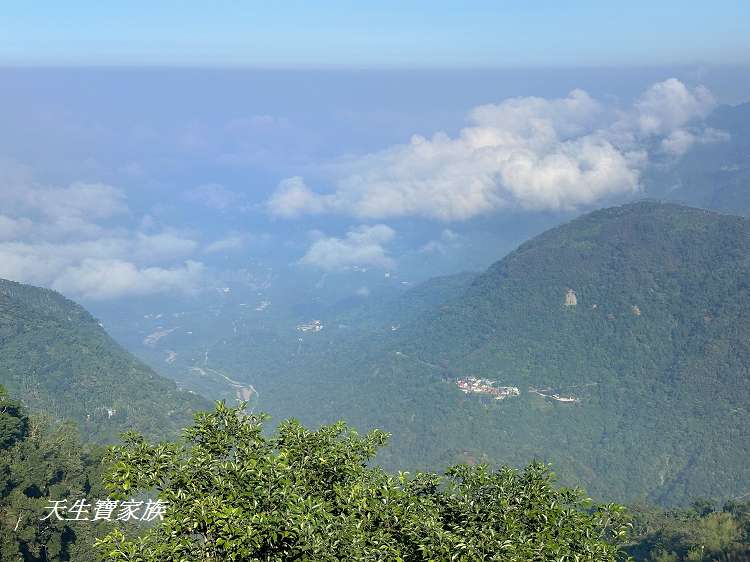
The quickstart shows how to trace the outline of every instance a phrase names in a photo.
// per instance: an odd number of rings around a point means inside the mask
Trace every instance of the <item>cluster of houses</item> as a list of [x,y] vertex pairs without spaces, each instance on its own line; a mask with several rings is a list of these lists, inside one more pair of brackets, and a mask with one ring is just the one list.
[[456,383],[460,390],[467,394],[484,394],[492,396],[497,400],[501,400],[511,396],[520,396],[520,390],[516,387],[510,387],[496,386],[496,381],[472,377],[459,378]]
[[[474,377],[463,377],[456,380],[456,384],[460,390],[466,394],[472,394],[487,395],[493,397],[497,400],[501,400],[513,396],[520,396],[520,392],[519,388],[511,386],[498,386],[496,381]],[[539,390],[530,386],[528,391],[561,403],[580,403],[580,398],[569,394],[567,395],[559,394],[549,389]]]

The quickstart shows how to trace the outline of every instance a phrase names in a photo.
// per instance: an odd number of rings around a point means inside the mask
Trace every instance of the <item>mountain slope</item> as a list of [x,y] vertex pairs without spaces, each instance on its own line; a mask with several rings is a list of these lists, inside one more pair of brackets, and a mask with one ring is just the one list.
[[[619,476],[623,494],[639,479],[651,498],[666,502],[685,495],[722,495],[749,491],[750,473],[744,462],[750,455],[750,220],[671,205],[643,203],[599,211],[545,233],[521,247],[478,278],[461,300],[433,315],[427,323],[408,334],[404,349],[462,374],[477,373],[520,388],[549,388],[581,398],[580,404],[558,404],[569,435],[589,442],[577,459],[593,478]],[[525,410],[520,418],[541,432],[545,424]],[[577,305],[565,306],[567,289],[575,290]],[[540,396],[527,393],[530,407]]]
[[[477,277],[463,295],[400,329],[391,343],[340,353],[336,361],[321,365],[314,386],[286,389],[285,404],[272,403],[275,415],[300,415],[309,423],[343,417],[361,427],[379,426],[394,433],[394,442],[380,459],[387,466],[426,468],[461,460],[522,464],[535,457],[553,461],[566,483],[579,483],[600,497],[677,504],[698,496],[724,498],[750,493],[750,301],[750,220],[669,204],[644,202],[598,211],[551,230],[525,244]],[[456,379],[470,376],[485,378],[518,388],[521,394],[501,400],[461,393]],[[565,306],[567,289],[575,290],[576,306]]]
[[0,383],[32,409],[50,413],[53,417],[70,419],[77,422],[84,437],[101,442],[116,440],[120,432],[129,429],[136,429],[154,437],[172,436],[191,421],[193,411],[210,407],[207,401],[195,395],[178,390],[173,382],[163,378],[134,358],[111,339],[92,316],[81,307],[56,292],[0,279]]
[[372,296],[366,299],[359,299],[350,306],[345,300],[323,312],[321,316],[327,324],[355,326],[360,330],[370,330],[379,331],[412,322],[424,314],[461,295],[476,277],[476,272],[463,272],[456,274],[431,278],[395,295],[390,293],[383,297]]

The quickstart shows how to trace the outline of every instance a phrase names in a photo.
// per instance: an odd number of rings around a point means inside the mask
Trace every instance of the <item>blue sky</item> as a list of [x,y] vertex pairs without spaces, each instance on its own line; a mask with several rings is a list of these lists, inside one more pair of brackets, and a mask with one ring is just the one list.
[[695,64],[742,63],[750,51],[750,7],[743,1],[579,2],[409,1],[383,0],[369,3],[322,0],[314,2],[158,1],[99,2],[73,1],[5,2],[0,17],[0,65],[140,65],[298,67],[497,67]]
[[630,2],[622,14],[608,2],[337,2],[329,0],[310,2],[87,2],[3,2],[0,23],[0,276],[54,288],[76,298],[101,300],[159,294],[187,294],[242,275],[249,263],[272,264],[292,276],[349,275],[355,265],[369,267],[382,282],[385,267],[412,281],[459,270],[483,268],[532,235],[581,211],[643,195],[643,177],[700,150],[723,147],[731,135],[711,128],[705,120],[718,105],[748,101],[750,78],[748,12],[742,3]]

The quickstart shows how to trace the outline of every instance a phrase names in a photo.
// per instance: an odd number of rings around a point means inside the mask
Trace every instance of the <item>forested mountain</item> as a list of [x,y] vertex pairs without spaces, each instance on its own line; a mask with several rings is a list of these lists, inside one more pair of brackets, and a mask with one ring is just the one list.
[[[671,204],[643,202],[594,212],[530,240],[476,278],[464,293],[382,339],[371,338],[310,357],[293,375],[277,380],[262,396],[260,407],[280,417],[295,415],[310,423],[342,418],[361,428],[378,427],[394,431],[393,444],[380,455],[384,465],[434,469],[455,461],[487,461],[520,465],[536,457],[554,462],[565,482],[581,484],[598,497],[680,504],[698,496],[727,499],[750,492],[750,327],[750,220]],[[517,387],[520,395],[497,400],[489,393],[463,393],[456,383],[471,376],[495,381],[495,386]]]
[[[667,503],[692,495],[723,496],[748,492],[750,473],[743,459],[750,458],[750,313],[750,220],[658,203],[642,203],[599,211],[548,232],[527,243],[483,274],[459,301],[437,313],[406,337],[403,351],[438,363],[453,374],[485,376],[519,388],[548,388],[580,399],[580,403],[557,403],[533,393],[525,393],[526,408],[521,408],[514,422],[497,409],[511,439],[526,447],[547,444],[534,453],[557,458],[585,482],[607,481],[611,491],[626,495],[647,491],[650,498]],[[492,446],[503,457],[518,449],[505,444]],[[566,301],[567,290],[575,290],[575,304]]]
[[81,307],[56,292],[0,279],[0,383],[33,410],[45,412],[54,418],[72,420],[77,423],[83,436],[97,442],[115,441],[125,429],[135,429],[155,437],[174,436],[191,421],[194,410],[210,407],[209,403],[199,396],[178,390],[174,383],[160,376],[132,356],[112,340],[93,317]]
[[630,534],[631,542],[628,551],[635,561],[656,562],[693,562],[697,561],[746,562],[750,559],[750,502],[727,501],[720,509],[712,501],[698,500],[688,508],[662,509],[637,505],[628,507],[632,523]]

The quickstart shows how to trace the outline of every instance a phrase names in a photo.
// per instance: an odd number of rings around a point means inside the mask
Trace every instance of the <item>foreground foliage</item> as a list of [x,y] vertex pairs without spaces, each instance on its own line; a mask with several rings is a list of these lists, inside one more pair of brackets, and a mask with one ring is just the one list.
[[[262,417],[241,415],[241,410],[218,406],[216,412],[201,415],[182,444],[151,445],[135,435],[109,453],[109,487],[123,498],[146,490],[172,502],[165,524],[147,529],[139,525],[118,525],[133,536],[126,538],[106,522],[39,521],[49,499],[108,496],[101,484],[100,450],[79,444],[73,428],[31,416],[0,387],[0,560],[24,562],[65,561],[245,560],[612,560],[625,557],[617,547],[624,541],[625,515],[618,506],[589,506],[575,490],[555,488],[546,466],[534,463],[521,472],[506,468],[493,473],[485,467],[455,466],[443,478],[433,474],[391,476],[366,464],[387,437],[380,431],[361,437],[341,423],[312,432],[293,421],[285,422],[275,436],[267,438],[262,435]],[[747,562],[750,558],[750,503],[731,501],[719,508],[703,499],[686,508],[665,509],[638,505],[629,509],[631,536],[624,550],[636,562]],[[108,532],[97,550],[94,538]]]
[[108,459],[112,464],[107,479],[111,491],[124,497],[152,489],[170,505],[163,523],[133,541],[114,531],[99,543],[108,560],[128,561],[251,560],[493,560],[514,561],[549,560],[616,560],[625,534],[621,508],[615,505],[591,506],[579,491],[554,487],[548,467],[534,463],[521,472],[506,467],[494,473],[485,467],[455,466],[443,477],[428,473],[393,476],[367,464],[388,436],[377,430],[362,437],[341,422],[311,432],[293,420],[282,423],[273,437],[263,436],[263,416],[246,415],[241,408],[229,408],[218,402],[215,412],[198,414],[183,443],[151,444],[131,433],[124,445],[111,448]]
[[41,417],[30,417],[19,403],[11,399],[4,389],[0,386],[0,559],[4,562],[48,562],[65,561],[86,562],[100,559],[93,547],[95,533],[107,532],[103,523],[78,525],[52,518],[41,522],[49,499],[63,500],[102,495],[100,467],[101,451],[87,447],[82,447],[77,438],[74,428],[64,425],[54,425]]

